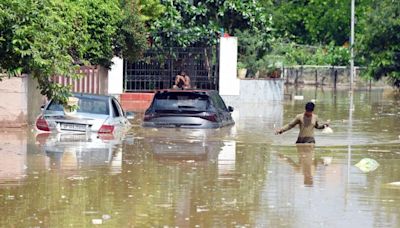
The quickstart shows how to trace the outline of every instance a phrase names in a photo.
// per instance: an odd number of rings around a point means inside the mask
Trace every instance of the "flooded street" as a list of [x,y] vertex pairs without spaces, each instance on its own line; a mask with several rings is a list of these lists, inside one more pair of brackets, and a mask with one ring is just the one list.
[[[288,99],[281,103],[267,104],[244,104],[239,107],[235,106],[234,117],[236,124],[231,127],[213,130],[163,129],[141,128],[140,113],[131,130],[125,135],[101,138],[82,135],[36,135],[30,129],[25,132],[13,130],[1,133],[0,140],[0,227],[86,227],[98,224],[107,227],[400,227],[400,97],[388,90],[355,91],[353,98],[354,109],[350,110],[351,97],[347,91],[325,91],[321,89],[293,91],[293,94],[303,96],[304,100]],[[273,130],[289,122],[297,114],[303,112],[305,101],[315,100],[315,112],[323,122],[329,121],[333,134],[325,134],[316,130],[316,143],[314,147],[295,145],[298,132],[297,127],[281,135],[275,135]],[[364,158],[372,159],[380,165],[374,170],[363,170],[355,166]]]

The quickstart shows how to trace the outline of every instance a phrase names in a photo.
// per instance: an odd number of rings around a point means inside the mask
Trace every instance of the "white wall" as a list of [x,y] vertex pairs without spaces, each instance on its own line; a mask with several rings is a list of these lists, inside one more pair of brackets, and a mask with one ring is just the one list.
[[240,95],[240,81],[237,77],[237,37],[220,37],[220,52],[219,75],[219,93],[222,95]]
[[107,85],[108,90],[108,94],[114,95],[118,95],[123,93],[123,59],[118,57],[114,57],[112,60],[113,64],[108,72],[108,87]]
[[[284,99],[283,93],[284,85],[284,81],[281,79],[259,80],[247,79],[249,80],[240,80],[240,96],[228,96],[226,95],[222,96],[226,104],[226,105],[234,107],[234,111],[232,114],[237,126],[243,125],[248,125],[254,127],[252,124],[245,121],[238,121],[241,119],[264,117],[269,119],[271,124],[275,123],[280,126],[282,125],[283,107],[282,102]],[[274,126],[269,126],[264,123],[263,127],[273,129]]]

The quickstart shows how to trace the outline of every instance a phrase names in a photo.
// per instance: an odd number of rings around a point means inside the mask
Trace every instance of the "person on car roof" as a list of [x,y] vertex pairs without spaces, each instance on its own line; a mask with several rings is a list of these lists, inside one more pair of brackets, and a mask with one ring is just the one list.
[[175,84],[173,86],[174,89],[189,89],[191,88],[190,81],[190,77],[187,75],[185,71],[180,71],[180,73],[176,76],[175,80]]

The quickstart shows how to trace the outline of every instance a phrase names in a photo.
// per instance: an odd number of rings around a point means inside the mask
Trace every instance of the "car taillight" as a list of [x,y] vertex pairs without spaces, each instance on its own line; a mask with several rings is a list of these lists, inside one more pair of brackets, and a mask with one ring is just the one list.
[[36,126],[38,130],[45,131],[50,131],[49,126],[47,122],[44,118],[42,114],[37,120],[36,122]]
[[144,117],[144,121],[150,121],[151,119],[159,117],[160,116],[156,113],[152,113],[150,114],[145,114]]
[[114,126],[112,125],[104,125],[106,124],[102,125],[98,132],[100,134],[106,134],[113,133],[114,129]]
[[202,118],[208,120],[212,122],[217,122],[218,120],[217,114],[215,113],[206,113],[205,115],[200,118]]

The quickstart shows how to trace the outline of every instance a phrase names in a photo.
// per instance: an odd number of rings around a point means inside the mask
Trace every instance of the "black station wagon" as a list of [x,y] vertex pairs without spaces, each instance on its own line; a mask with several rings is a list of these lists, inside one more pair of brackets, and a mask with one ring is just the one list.
[[157,91],[150,106],[145,112],[143,124],[144,127],[169,127],[192,128],[218,128],[234,124],[231,114],[233,107],[227,107],[218,92],[213,90],[164,90],[162,91]]

